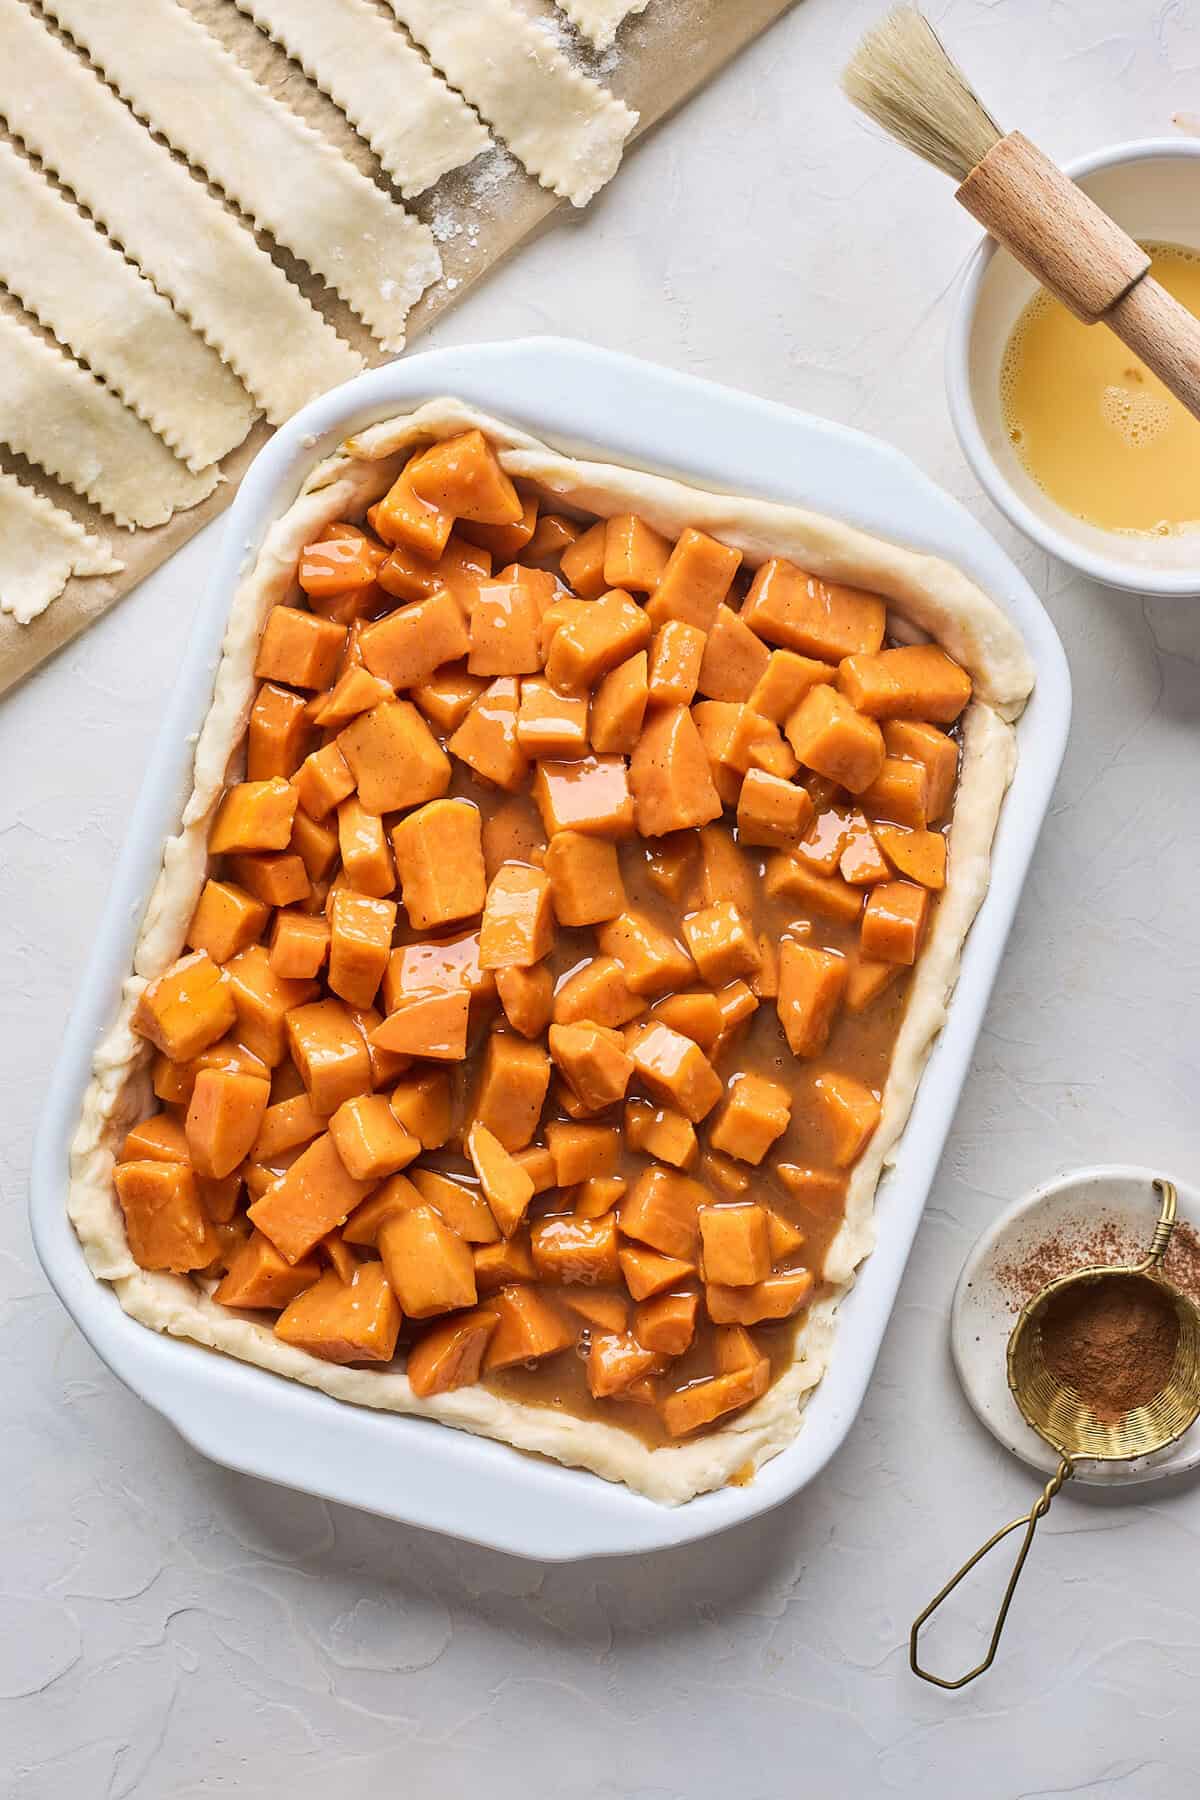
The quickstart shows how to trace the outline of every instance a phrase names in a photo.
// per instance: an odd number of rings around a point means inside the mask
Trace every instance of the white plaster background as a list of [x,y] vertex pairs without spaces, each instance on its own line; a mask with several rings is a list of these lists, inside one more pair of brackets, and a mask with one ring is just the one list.
[[[833,76],[876,4],[806,1],[635,155],[592,210],[517,258],[438,330],[439,344],[554,330],[611,345],[822,412],[889,437],[962,498],[1011,550],[1051,608],[1070,655],[1077,699],[1069,755],[959,1113],[866,1404],[839,1457],[794,1504],[720,1539],[650,1559],[551,1570],[461,1546],[259,1484],[208,1465],[114,1380],[68,1323],[34,1263],[24,1213],[31,1132],[116,849],[214,543],[212,529],[0,708],[0,1095],[0,1788],[5,1800],[359,1799],[424,1792],[502,1800],[783,1800],[784,1795],[1183,1798],[1200,1778],[1195,1692],[1200,1675],[1200,1513],[1194,1488],[1113,1508],[1062,1496],[1035,1551],[998,1666],[973,1690],[943,1696],[910,1677],[904,1645],[910,1617],[986,1530],[1029,1504],[1034,1483],[975,1426],[948,1365],[945,1313],[965,1250],[1002,1202],[1073,1162],[1119,1158],[1195,1172],[1200,615],[1193,605],[1143,604],[1080,582],[1020,542],[976,492],[948,428],[939,368],[948,292],[974,233],[942,182],[864,131],[835,92]],[[1200,9],[1190,0],[956,0],[934,10],[996,111],[1064,157],[1117,138],[1163,133],[1174,111],[1200,112]],[[968,1657],[988,1595],[975,1590],[940,1640],[946,1659]]]

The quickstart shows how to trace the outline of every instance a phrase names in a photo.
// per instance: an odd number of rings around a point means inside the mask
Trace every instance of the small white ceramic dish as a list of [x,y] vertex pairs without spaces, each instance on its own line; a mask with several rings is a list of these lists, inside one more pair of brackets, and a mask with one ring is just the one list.
[[[969,514],[893,449],[864,435],[733,391],[578,343],[537,339],[417,354],[363,376],[314,403],[277,433],[244,478],[131,824],[37,1134],[30,1210],[35,1243],[48,1277],[92,1346],[128,1386],[167,1416],[194,1446],[228,1467],[423,1527],[546,1561],[636,1552],[693,1540],[763,1512],[803,1488],[837,1450],[862,1400],[945,1139],[1066,743],[1071,689],[1063,649],[1040,603],[1013,565]],[[181,1340],[156,1335],[123,1314],[112,1291],[92,1277],[65,1214],[68,1155],[96,1044],[113,1016],[147,896],[188,793],[194,737],[207,707],[232,590],[272,520],[290,503],[309,468],[352,431],[442,394],[456,395],[557,444],[717,488],[796,502],[953,560],[1009,610],[1023,632],[1037,669],[1037,688],[1019,724],[1019,762],[996,836],[991,887],[967,942],[958,986],[892,1169],[879,1192],[879,1242],[843,1308],[830,1370],[809,1405],[800,1437],[745,1486],[727,1488],[671,1510],[596,1478],[427,1421],[356,1408]]]
[[[1006,1346],[1022,1305],[1052,1277],[1091,1264],[1140,1260],[1150,1245],[1162,1200],[1152,1185],[1156,1174],[1168,1174],[1178,1190],[1178,1222],[1194,1230],[1200,1227],[1200,1190],[1167,1172],[1122,1165],[1104,1165],[1079,1170],[1050,1181],[999,1214],[969,1253],[955,1292],[951,1317],[951,1350],[966,1396],[978,1417],[1004,1448],[1047,1475],[1058,1467],[1059,1455],[1026,1424],[1009,1390],[1006,1373]],[[1200,1428],[1193,1426],[1176,1442],[1150,1456],[1125,1462],[1080,1460],[1075,1466],[1074,1480],[1095,1486],[1122,1487],[1180,1474],[1200,1464]],[[1168,1252],[1163,1272],[1193,1298],[1198,1298],[1194,1259],[1185,1257],[1178,1240]],[[1043,1258],[1038,1249],[1046,1244],[1054,1246]]]
[[[1018,529],[1050,553],[1108,586],[1151,595],[1194,595],[1200,593],[1200,532],[1161,538],[1111,533],[1076,519],[1056,504],[1024,469],[1005,429],[998,378],[1007,341],[1038,283],[989,236],[973,252],[960,282],[946,348],[946,377],[950,414],[964,454],[990,498]],[[1150,139],[1117,145],[1066,164],[1066,170],[1117,222],[1139,240],[1168,241],[1200,250],[1200,140]]]

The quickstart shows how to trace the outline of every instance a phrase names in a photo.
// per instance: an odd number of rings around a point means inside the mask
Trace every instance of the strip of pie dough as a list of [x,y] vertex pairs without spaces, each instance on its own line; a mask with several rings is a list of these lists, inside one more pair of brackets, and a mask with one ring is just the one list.
[[444,174],[471,161],[489,146],[490,136],[472,109],[436,75],[414,47],[366,0],[234,0],[237,4],[336,104],[365,139],[406,199],[421,194]]
[[608,49],[614,42],[618,28],[626,17],[645,11],[650,0],[556,0],[559,7],[581,34],[591,42],[595,48],[602,51]]
[[0,0],[0,112],[13,134],[57,175],[239,377],[274,424],[283,421],[313,398],[360,372],[363,362],[259,248],[250,233],[146,131],[94,73],[18,0]]
[[253,220],[331,285],[388,349],[403,349],[407,311],[442,271],[436,243],[428,226],[407,213],[302,120],[260,86],[210,33],[173,0],[45,0],[45,9],[87,53],[140,118],[156,130]]
[[60,595],[69,578],[118,573],[125,565],[113,556],[107,542],[85,531],[73,517],[9,473],[0,471],[0,611],[24,626],[37,617]]
[[626,141],[639,117],[597,82],[576,70],[544,31],[508,0],[385,0],[449,82],[480,112],[530,173],[553,192],[581,207],[615,174]]
[[[153,1329],[198,1342],[348,1402],[427,1417],[618,1480],[654,1500],[677,1505],[780,1453],[801,1429],[804,1403],[828,1367],[840,1304],[874,1240],[874,1204],[879,1179],[899,1155],[902,1132],[956,981],[964,940],[987,890],[993,834],[1015,764],[1016,742],[1011,723],[1031,691],[1034,670],[1019,632],[999,607],[954,566],[797,507],[692,488],[667,478],[569,456],[455,399],[439,399],[361,432],[311,471],[292,506],[268,528],[256,561],[234,596],[211,708],[196,744],[193,790],[148,905],[118,1017],[99,1048],[72,1149],[69,1212],[94,1275],[111,1282],[126,1313]],[[404,1370],[338,1367],[280,1342],[268,1324],[220,1306],[196,1281],[138,1269],[130,1255],[111,1173],[123,1134],[153,1105],[149,1048],[129,1023],[143,987],[177,957],[208,868],[207,832],[253,701],[258,641],[270,607],[291,594],[300,549],[335,519],[355,519],[390,486],[410,449],[473,427],[487,433],[509,475],[529,482],[542,497],[603,518],[633,510],[671,537],[692,524],[742,549],[751,568],[778,554],[827,577],[871,588],[889,601],[889,630],[910,623],[950,647],[971,673],[976,694],[963,717],[961,766],[949,841],[949,877],[914,974],[884,1093],[881,1123],[851,1174],[843,1222],[828,1251],[824,1273],[831,1287],[798,1324],[791,1361],[760,1401],[693,1441],[651,1449],[620,1427],[509,1399],[479,1384],[424,1400],[413,1394]]]
[[236,376],[122,255],[51,182],[5,141],[0,140],[0,214],[21,222],[21,229],[0,233],[0,281],[56,338],[116,393],[195,472],[212,465],[244,439],[256,415],[255,405]]
[[98,380],[20,320],[9,303],[0,310],[0,440],[128,528],[156,526],[205,499],[221,479],[216,466],[193,474],[166,446],[161,439]]

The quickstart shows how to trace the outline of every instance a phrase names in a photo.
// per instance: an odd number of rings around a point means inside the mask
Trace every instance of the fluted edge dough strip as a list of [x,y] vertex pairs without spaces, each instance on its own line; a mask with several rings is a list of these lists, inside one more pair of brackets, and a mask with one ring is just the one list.
[[618,28],[626,18],[646,10],[650,0],[556,0],[556,4],[576,28],[597,50],[604,51],[613,44]]
[[196,473],[216,462],[245,438],[256,415],[255,405],[235,375],[116,248],[41,174],[8,144],[0,140],[0,212],[22,221],[22,230],[0,233],[0,281],[47,330],[107,385]]
[[137,116],[162,135],[254,222],[300,258],[347,302],[387,349],[403,349],[407,315],[416,299],[442,273],[439,253],[430,229],[399,206],[302,120],[260,86],[204,27],[173,0],[56,0],[43,0],[44,8],[99,67]]
[[61,180],[244,383],[272,423],[280,423],[311,400],[359,372],[364,363],[260,249],[250,233],[142,127],[96,75],[18,0],[0,0],[0,112],[13,134]]
[[385,0],[394,14],[423,48],[447,80],[478,110],[531,174],[556,194],[581,207],[615,174],[626,141],[639,117],[597,82],[577,71],[542,29],[507,0]]
[[[1018,631],[993,601],[953,566],[796,507],[707,491],[634,470],[572,458],[456,400],[443,398],[361,432],[311,471],[292,506],[269,527],[257,560],[234,596],[212,703],[196,747],[193,790],[150,899],[117,1019],[98,1049],[72,1148],[69,1213],[94,1275],[111,1282],[125,1312],[155,1330],[204,1344],[348,1402],[426,1417],[623,1482],[648,1498],[673,1505],[725,1484],[739,1470],[758,1467],[787,1447],[801,1429],[804,1404],[830,1362],[838,1309],[859,1265],[874,1245],[875,1188],[892,1161],[958,974],[963,943],[988,886],[991,844],[1016,757],[1016,735],[997,707],[1017,716],[1032,686],[1033,668]],[[149,1048],[130,1028],[143,986],[177,958],[206,873],[208,827],[253,703],[257,644],[270,607],[292,593],[297,556],[328,523],[360,515],[396,478],[405,450],[473,428],[486,432],[509,475],[529,481],[540,495],[602,517],[633,510],[669,536],[689,525],[716,532],[756,566],[771,555],[794,556],[815,572],[881,592],[900,616],[944,642],[964,644],[977,693],[964,714],[962,759],[949,842],[949,877],[916,970],[884,1090],[881,1120],[850,1178],[844,1218],[826,1256],[825,1277],[832,1290],[808,1310],[796,1331],[792,1359],[762,1399],[692,1443],[650,1449],[618,1425],[564,1417],[551,1407],[521,1403],[477,1384],[428,1399],[415,1396],[403,1370],[335,1366],[280,1341],[268,1326],[227,1310],[185,1277],[141,1271],[130,1255],[112,1178],[116,1149],[150,1103]]]
[[73,517],[7,472],[0,471],[0,611],[25,626],[40,615],[60,595],[70,577],[89,577],[120,572],[125,565],[113,555],[107,542],[85,531]]
[[127,528],[156,526],[204,499],[216,486],[220,472],[214,467],[193,474],[162,440],[99,381],[5,308],[0,312],[0,440]]
[[470,162],[490,145],[489,133],[461,96],[445,84],[401,33],[364,0],[234,0],[239,9],[260,27],[346,115],[407,199],[421,194],[443,175]]

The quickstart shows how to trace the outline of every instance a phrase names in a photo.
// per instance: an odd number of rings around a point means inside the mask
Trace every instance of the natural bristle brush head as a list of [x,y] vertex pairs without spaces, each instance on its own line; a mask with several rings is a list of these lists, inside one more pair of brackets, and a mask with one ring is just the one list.
[[926,19],[915,6],[905,5],[896,8],[864,37],[844,73],[841,86],[851,102],[909,150],[961,184],[1003,135]]

